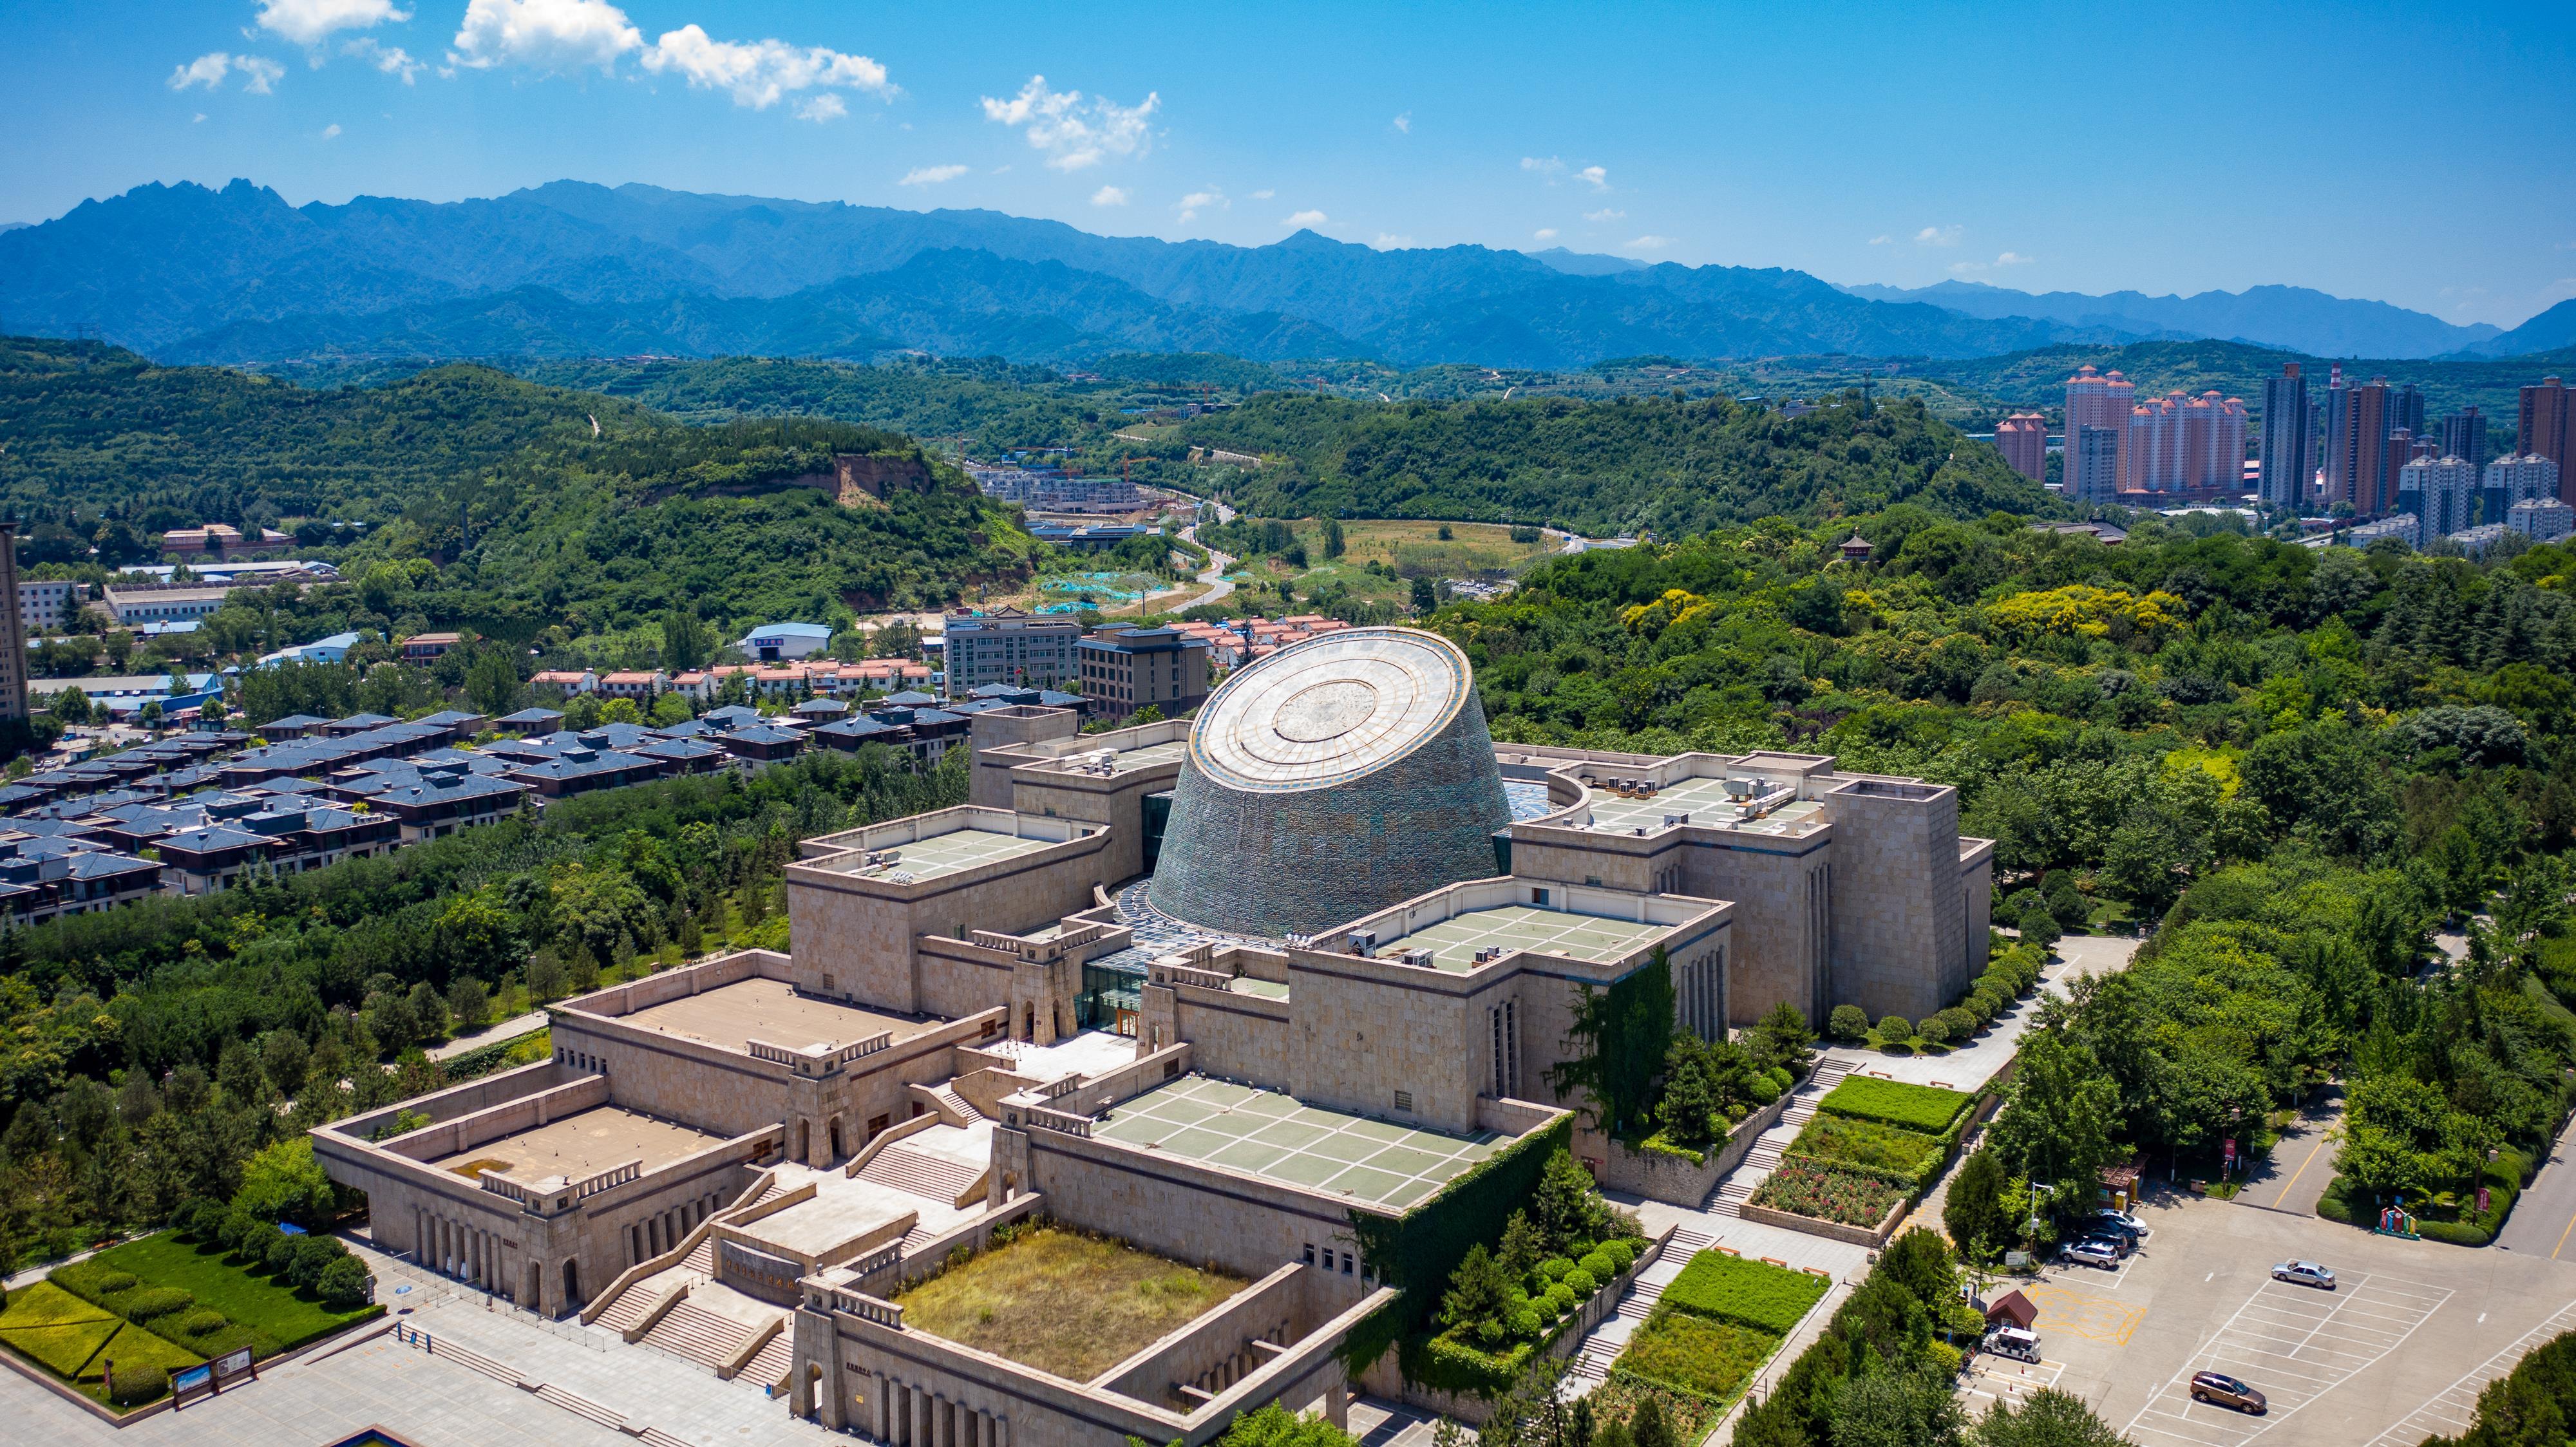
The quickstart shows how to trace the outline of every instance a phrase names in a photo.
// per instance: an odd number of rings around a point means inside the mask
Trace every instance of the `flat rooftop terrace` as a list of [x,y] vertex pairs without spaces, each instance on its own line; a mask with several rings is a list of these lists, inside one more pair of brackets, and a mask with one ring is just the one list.
[[1508,1138],[1485,1131],[1469,1137],[1424,1130],[1301,1103],[1288,1096],[1191,1074],[1131,1098],[1108,1111],[1093,1135],[1173,1156],[1399,1210],[1417,1204],[1498,1149]]
[[901,883],[929,881],[992,863],[1022,857],[1062,842],[967,826],[947,833],[885,846],[900,856],[891,866],[867,867],[863,852],[811,862],[816,867],[859,877]]
[[1071,1076],[1101,1075],[1133,1063],[1137,1054],[1136,1039],[1106,1030],[1094,1029],[1081,1031],[1049,1046],[1007,1039],[977,1042],[976,1050],[1013,1059],[1015,1073],[1051,1082]]
[[[1117,751],[1112,762],[1115,771],[1122,774],[1178,761],[1187,756],[1188,745],[1186,737]],[[1077,762],[1089,758],[1088,754],[1077,752],[1049,761],[1047,766],[1058,771],[1081,772]]]
[[1591,963],[1613,963],[1628,956],[1648,940],[1666,931],[1668,925],[1611,918],[1567,910],[1552,910],[1517,904],[1467,911],[1378,946],[1377,955],[1382,958],[1402,949],[1429,949],[1436,968],[1461,974],[1474,969],[1474,955],[1485,949],[1522,950],[1540,954],[1556,954]]
[[615,1106],[597,1106],[515,1134],[487,1141],[466,1151],[425,1163],[472,1180],[488,1169],[526,1186],[554,1175],[576,1180],[634,1160],[647,1172],[720,1144],[723,1138]]
[[1594,830],[1624,833],[1641,826],[1652,832],[1660,828],[1666,814],[1688,814],[1697,825],[1737,828],[1756,833],[1787,835],[1803,833],[1821,822],[1822,804],[1807,799],[1787,804],[1761,819],[1745,823],[1743,807],[1728,795],[1722,778],[1700,776],[1658,790],[1652,798],[1627,798],[1594,786],[1587,791]]
[[617,1018],[628,1024],[738,1052],[752,1039],[794,1050],[818,1046],[835,1048],[890,1031],[898,1040],[932,1027],[935,1022],[921,1022],[798,994],[787,981],[752,978],[648,1007]]

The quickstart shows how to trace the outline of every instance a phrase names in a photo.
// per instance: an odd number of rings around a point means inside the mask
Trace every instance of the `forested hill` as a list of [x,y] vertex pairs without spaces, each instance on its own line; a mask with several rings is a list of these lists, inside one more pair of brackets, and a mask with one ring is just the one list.
[[1266,393],[1233,410],[1192,421],[1180,430],[1188,442],[1285,460],[1252,473],[1235,488],[1237,504],[1258,513],[1545,522],[1593,535],[1649,530],[1668,538],[1774,515],[1812,521],[1914,502],[1950,517],[1975,518],[1997,510],[2042,515],[2056,506],[2044,489],[2008,470],[1997,452],[1931,417],[1919,400],[1867,405],[1856,394],[1798,416],[1720,398],[1627,400],[1586,404],[1557,398],[1395,406]]
[[[724,624],[953,601],[978,580],[1019,575],[1032,545],[1009,512],[985,501],[961,474],[895,433],[839,421],[765,418],[694,427],[626,400],[537,384],[477,366],[445,366],[383,387],[310,390],[208,368],[164,368],[100,345],[0,338],[0,507],[29,522],[28,561],[85,564],[94,544],[108,563],[144,556],[143,536],[206,519],[248,528],[318,520],[368,524],[365,534],[299,533],[353,579],[376,569],[383,584],[345,626],[459,626],[518,641],[559,626],[571,637],[635,628],[681,605]],[[842,452],[875,454],[918,485],[891,490],[883,506],[840,506],[830,491],[805,484]]]

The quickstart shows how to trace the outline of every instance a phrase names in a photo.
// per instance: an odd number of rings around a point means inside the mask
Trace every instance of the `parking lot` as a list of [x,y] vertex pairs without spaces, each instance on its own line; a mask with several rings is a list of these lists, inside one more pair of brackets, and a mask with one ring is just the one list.
[[[2290,1211],[2184,1196],[2151,1199],[2137,1213],[2153,1234],[2116,1272],[2058,1266],[2019,1286],[2039,1309],[2040,1363],[2028,1364],[1980,1355],[1963,1387],[1974,1410],[2050,1385],[2082,1396],[2140,1447],[2357,1447],[2415,1447],[2430,1433],[2456,1433],[2469,1419],[2477,1392],[2532,1347],[2576,1326],[2576,1263],[2380,1237]],[[2189,1376],[2205,1369],[2241,1378],[2267,1395],[2271,1410],[2261,1418],[2189,1400]],[[2296,1257],[2324,1262],[2341,1278],[2334,1292],[2272,1281],[2272,1264]]]

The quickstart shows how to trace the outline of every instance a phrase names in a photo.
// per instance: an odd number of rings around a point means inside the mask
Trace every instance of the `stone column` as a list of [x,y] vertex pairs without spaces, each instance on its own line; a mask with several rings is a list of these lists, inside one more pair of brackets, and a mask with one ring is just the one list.
[[872,1385],[869,1414],[873,1427],[871,1435],[880,1443],[891,1442],[892,1420],[888,1407],[889,1382],[884,1372],[875,1372],[869,1379]]
[[933,1447],[934,1439],[931,1434],[931,1398],[928,1392],[919,1388],[910,1388],[911,1421],[906,1447]]
[[1326,1388],[1324,1408],[1325,1418],[1335,1428],[1348,1431],[1348,1391],[1343,1371],[1337,1364],[1330,1373]]

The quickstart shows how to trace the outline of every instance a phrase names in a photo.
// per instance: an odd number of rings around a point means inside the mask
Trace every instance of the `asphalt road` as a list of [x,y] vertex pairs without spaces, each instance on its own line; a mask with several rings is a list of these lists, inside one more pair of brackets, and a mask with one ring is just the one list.
[[2567,1164],[2571,1151],[2576,1151],[2576,1120],[2553,1143],[2548,1161],[2518,1201],[2497,1242],[2498,1249],[2556,1260],[2576,1262],[2576,1168]]
[[2332,1135],[2342,1122],[2343,1104],[2339,1087],[2311,1101],[2276,1146],[2262,1168],[2241,1188],[2237,1202],[2312,1217],[2318,1201],[2333,1178],[2337,1142]]

